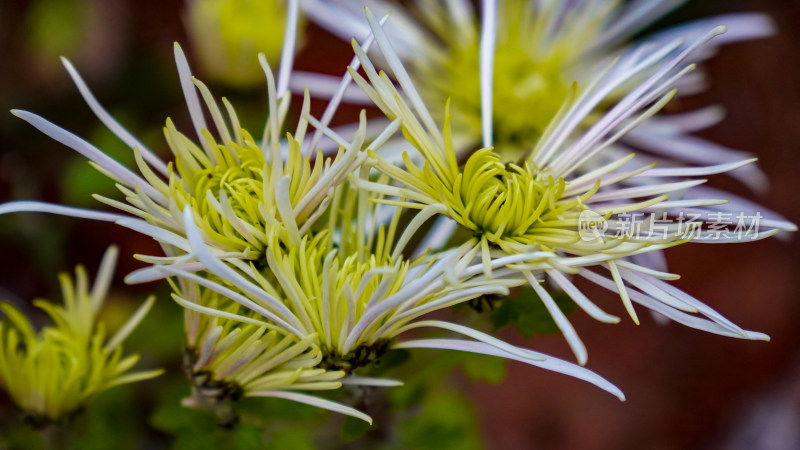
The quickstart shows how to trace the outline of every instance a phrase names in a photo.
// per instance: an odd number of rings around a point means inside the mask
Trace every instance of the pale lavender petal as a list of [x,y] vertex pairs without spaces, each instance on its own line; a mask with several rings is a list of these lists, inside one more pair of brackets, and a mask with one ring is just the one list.
[[524,358],[510,354],[488,344],[466,340],[450,339],[423,339],[396,343],[393,348],[418,348],[445,349],[496,356],[521,362],[548,370],[574,377],[588,382],[614,395],[624,402],[625,395],[615,386],[593,372],[574,364],[536,352],[530,352],[538,357],[534,359]]
[[367,415],[355,409],[342,404],[305,394],[288,391],[258,391],[248,393],[247,396],[256,397],[270,397],[286,399],[347,415],[357,418],[372,424],[372,419]]
[[130,217],[122,215],[80,208],[70,207],[42,202],[34,201],[13,201],[0,205],[0,215],[19,212],[39,212],[79,218],[109,222],[116,222],[122,219],[127,219]]

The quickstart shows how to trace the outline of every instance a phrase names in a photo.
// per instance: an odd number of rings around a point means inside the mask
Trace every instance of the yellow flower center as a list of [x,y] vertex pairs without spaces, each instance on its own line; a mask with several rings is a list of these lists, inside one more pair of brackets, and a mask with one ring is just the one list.
[[286,0],[200,0],[190,3],[187,24],[204,71],[209,77],[235,87],[253,87],[263,84],[264,76],[256,57],[258,53],[264,53],[271,64],[277,64],[281,50],[286,24]]
[[[499,3],[498,26],[493,77],[493,141],[503,162],[518,162],[533,147],[569,96],[571,85],[576,79],[571,69],[589,40],[600,30],[602,22],[597,20],[571,26],[565,25],[555,33],[549,29],[556,20],[554,8],[543,6],[535,12],[526,0],[508,0]],[[455,135],[465,140],[462,144],[473,150],[481,137],[480,55],[480,35],[478,22],[470,28],[451,21],[442,20],[427,22],[442,45],[431,50],[427,57],[415,58],[409,63],[410,74],[434,117],[441,122],[445,114],[443,106],[450,98],[453,117],[453,130]],[[572,24],[567,18],[562,18],[568,24]]]
[[580,203],[580,198],[562,199],[566,184],[563,179],[544,178],[527,163],[520,166],[513,164],[502,165],[498,154],[487,148],[478,151],[468,159],[462,171],[456,178],[453,188],[454,198],[447,203],[453,212],[452,216],[462,225],[501,248],[510,245],[529,245],[545,243],[553,233],[559,233],[559,228],[569,229],[573,227],[572,220],[564,220],[566,216],[571,216]]

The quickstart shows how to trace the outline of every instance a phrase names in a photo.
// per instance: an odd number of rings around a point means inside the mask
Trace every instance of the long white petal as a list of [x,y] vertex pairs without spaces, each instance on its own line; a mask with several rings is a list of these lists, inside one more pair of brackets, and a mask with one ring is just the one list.
[[284,331],[283,329],[269,323],[248,317],[219,310],[203,306],[199,304],[185,300],[176,294],[172,294],[172,298],[181,306],[190,310],[214,317],[219,317],[224,319],[242,322],[268,328],[272,330],[277,330]]
[[657,168],[651,169],[633,176],[632,178],[657,177],[681,177],[704,176],[725,173],[753,163],[758,159],[752,158],[741,161],[702,167],[679,167]]
[[339,403],[300,393],[288,391],[257,391],[248,393],[247,396],[256,397],[267,397],[282,398],[328,410],[351,416],[365,421],[371,425],[372,421],[371,417],[351,407]]
[[414,85],[411,79],[401,62],[391,43],[379,24],[377,19],[368,7],[366,10],[367,19],[378,46],[404,92],[408,97],[417,113],[426,127],[429,133],[436,138],[437,142],[443,142],[443,138],[439,129],[425,105]]
[[118,214],[73,207],[70,207],[42,202],[34,201],[13,201],[0,205],[0,215],[19,212],[39,212],[100,221],[111,222],[116,222],[123,219],[128,219],[131,217]]
[[151,237],[157,241],[166,244],[176,247],[186,252],[191,252],[188,241],[184,237],[160,227],[150,224],[143,220],[139,219],[126,218],[116,221],[118,225],[131,229],[140,233]]
[[[715,322],[696,316],[688,314],[670,307],[658,301],[647,295],[630,288],[629,293],[632,300],[665,316],[672,320],[692,328],[724,336],[742,339],[769,341],[769,337],[763,333],[745,330],[743,335]],[[617,287],[613,281],[603,276],[588,270],[582,269],[580,275],[596,284],[613,292],[617,292]]]
[[175,41],[174,46],[174,54],[180,82],[194,128],[200,142],[207,154],[211,157],[212,153],[202,133],[202,129],[208,129],[198,95],[194,84],[192,81],[192,74],[188,62],[184,53],[179,44]]
[[492,128],[493,116],[492,109],[493,111],[493,84],[494,62],[495,50],[497,34],[497,0],[483,0],[482,4],[483,6],[481,26],[480,53],[480,84],[481,106],[481,114],[483,141],[483,147],[491,147],[493,140],[493,132]]
[[290,76],[293,64],[297,37],[299,0],[289,0],[287,12],[286,27],[279,68],[277,84],[277,97],[281,99],[288,89]]
[[166,203],[165,197],[145,180],[85,140],[37,115],[24,110],[11,110],[12,114],[27,122],[51,138],[71,148],[97,164],[104,169],[130,187],[140,186],[149,197],[162,204]]
[[601,322],[615,324],[620,322],[620,318],[607,313],[602,310],[577,289],[559,270],[548,270],[547,273],[554,282],[564,290],[577,305],[593,318]]
[[625,400],[624,394],[615,386],[595,373],[578,365],[574,364],[536,352],[531,352],[537,355],[538,359],[529,359],[510,354],[484,343],[465,340],[451,339],[423,339],[396,343],[393,348],[425,348],[454,350],[496,356],[521,362],[548,370],[574,377],[588,382],[614,395],[621,400]]
[[351,375],[338,380],[343,385],[368,386],[383,387],[392,387],[401,386],[404,384],[402,381],[390,379],[367,377]]
[[587,203],[592,203],[600,201],[617,200],[624,200],[656,195],[678,191],[691,188],[707,182],[704,178],[699,180],[693,180],[682,182],[647,185],[629,188],[610,190],[596,194],[587,201]]
[[[170,275],[160,270],[159,266],[153,266],[135,270],[127,275],[124,280],[126,284],[140,284],[160,280],[168,277]],[[197,262],[173,264],[170,266],[176,268],[182,271],[191,273],[205,270],[205,266],[201,263]]]
[[96,99],[87,85],[72,64],[66,58],[62,57],[61,61],[87,104],[101,122],[121,140],[132,149],[139,148],[144,159],[163,175],[168,176],[167,165],[157,156],[130,133],[109,114]]
[[528,280],[531,286],[539,297],[553,319],[564,336],[577,359],[580,365],[585,365],[588,358],[588,354],[585,346],[572,325],[547,291],[540,285],[539,280],[536,279],[531,272],[526,271],[524,274]]
[[[352,77],[347,69],[338,84],[319,122],[325,126],[329,125],[340,103],[345,97],[352,82]],[[313,153],[322,135],[322,130],[317,128],[310,142],[305,148],[303,154],[309,156]],[[374,41],[374,36],[370,32],[361,47],[367,52]],[[360,66],[360,60],[355,55],[348,66],[357,71]],[[360,90],[356,90],[366,104],[372,104],[368,97]],[[382,27],[388,18],[388,15],[383,17],[379,23]],[[313,75],[317,81],[320,79],[318,75]]]

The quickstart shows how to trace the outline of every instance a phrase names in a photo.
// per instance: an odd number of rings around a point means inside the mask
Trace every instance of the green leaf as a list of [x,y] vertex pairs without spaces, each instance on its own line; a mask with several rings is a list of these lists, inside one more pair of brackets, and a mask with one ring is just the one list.
[[314,450],[315,446],[312,438],[313,434],[312,429],[294,429],[282,430],[271,432],[268,438],[267,449],[281,450],[285,449],[298,450]]
[[264,448],[265,443],[264,438],[264,433],[261,427],[251,426],[240,424],[232,432],[234,436],[235,447],[240,450],[256,450]]
[[344,441],[349,443],[357,440],[365,435],[372,427],[371,425],[364,421],[353,417],[348,416],[344,420],[341,432],[341,436]]
[[482,444],[476,414],[472,405],[461,395],[450,392],[440,391],[431,396],[422,406],[421,412],[414,417],[403,422],[400,426],[404,448],[439,450],[450,449],[468,450],[482,448]]
[[[524,336],[529,338],[535,334],[547,334],[560,332],[549,312],[533,289],[529,286],[522,286],[516,295],[505,299],[493,313],[492,320],[495,331],[499,330],[512,325]],[[575,303],[562,291],[549,291],[556,304],[565,315],[571,314],[576,308]]]
[[381,375],[385,373],[389,370],[400,366],[407,362],[411,358],[411,354],[408,350],[402,349],[391,349],[382,354],[372,369],[372,374],[375,376]]
[[466,376],[472,381],[484,381],[493,384],[500,384],[505,380],[506,372],[507,360],[499,357],[490,356],[465,353],[458,353],[460,362]]

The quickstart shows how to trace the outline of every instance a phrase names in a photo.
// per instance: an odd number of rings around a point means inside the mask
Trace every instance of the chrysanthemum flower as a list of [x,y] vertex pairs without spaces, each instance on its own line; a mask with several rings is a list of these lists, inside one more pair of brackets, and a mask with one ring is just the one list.
[[[267,246],[297,247],[324,211],[334,189],[367,158],[360,141],[346,143],[334,158],[325,158],[320,150],[314,159],[301,156],[301,145],[312,148],[320,141],[321,133],[313,140],[306,136],[309,120],[324,127],[337,105],[331,104],[321,122],[308,117],[310,105],[307,93],[295,131],[280,139],[291,96],[288,85],[296,26],[288,33],[277,83],[263,53],[258,59],[267,81],[269,115],[259,141],[242,128],[231,104],[222,98],[225,114],[204,84],[192,76],[183,51],[176,43],[175,54],[180,79],[199,144],[178,131],[169,118],[163,132],[175,160],[167,165],[123,128],[99,104],[68,60],[63,62],[88,104],[102,122],[133,150],[140,173],[131,172],[86,141],[27,111],[12,112],[48,135],[88,157],[94,167],[116,181],[127,202],[95,196],[100,201],[130,214],[129,216],[33,202],[13,202],[0,206],[0,212],[40,211],[114,222],[152,237],[161,244],[166,257],[136,255],[142,260],[159,266],[139,270],[125,279],[136,284],[180,273],[193,281],[181,283],[179,302],[187,308],[187,347],[196,394],[195,404],[218,402],[220,397],[263,396],[286,398],[370,420],[366,415],[349,407],[294,391],[338,389],[343,383],[392,386],[396,382],[344,376],[345,372],[317,367],[322,355],[314,333],[299,334],[292,321],[281,321],[281,310],[267,322],[237,314],[237,305],[219,295],[242,296],[208,279],[191,275],[206,268],[194,255],[186,238],[183,210],[192,211],[197,228],[192,227],[204,241],[208,253],[234,264],[238,260],[266,266]],[[208,113],[215,125],[216,136],[210,131],[203,114]],[[394,131],[390,130],[370,144],[377,146]],[[289,19],[298,12],[296,2],[290,2]],[[257,305],[243,302],[261,313]],[[362,126],[356,136],[366,135]],[[211,284],[218,290],[200,287]],[[201,109],[201,96],[207,110]],[[199,313],[211,313],[212,319]]]
[[[320,367],[322,353],[313,334],[300,339],[272,323],[261,320],[253,313],[220,294],[197,283],[181,279],[176,283],[170,280],[174,290],[173,298],[185,308],[186,346],[184,357],[184,368],[192,382],[193,395],[184,401],[184,405],[209,409],[218,415],[218,420],[225,423],[235,419],[234,402],[243,397],[273,397],[287,399],[346,414],[371,422],[368,416],[345,405],[295,391],[312,391],[335,390],[348,383],[366,383],[370,381],[344,377],[346,373],[340,370],[326,370]],[[201,280],[205,285],[211,281]],[[388,386],[395,383],[383,382]]]
[[[591,316],[606,323],[619,320],[600,310],[573,285],[566,275],[575,273],[618,292],[633,321],[639,323],[632,302],[637,302],[673,320],[714,333],[748,339],[767,339],[766,335],[743,330],[697,300],[664,282],[678,276],[634,263],[633,258],[687,242],[736,242],[737,236],[710,238],[682,228],[683,223],[673,219],[692,208],[711,208],[726,201],[710,198],[680,199],[680,193],[704,182],[699,176],[729,171],[748,164],[750,160],[707,167],[656,169],[649,165],[620,169],[631,162],[630,155],[581,175],[577,168],[613,144],[629,130],[651,116],[675,95],[674,86],[693,66],[682,65],[685,58],[724,29],[717,28],[687,47],[675,43],[652,47],[649,52],[611,64],[574,98],[567,102],[531,152],[518,164],[503,164],[498,153],[491,146],[475,152],[460,167],[448,112],[440,129],[373,14],[368,10],[366,14],[380,50],[401,86],[402,94],[384,72],[379,74],[357,42],[353,45],[368,79],[351,70],[351,76],[390,120],[398,121],[409,146],[423,156],[424,164],[421,168],[405,153],[403,169],[371,152],[377,168],[400,184],[399,188],[360,179],[359,186],[397,199],[383,202],[427,211],[434,207],[475,236],[457,248],[462,262],[481,261],[486,279],[491,279],[496,264],[518,271],[528,281],[556,321],[580,362],[586,362],[586,348],[541,282],[545,277],[562,289]],[[576,132],[594,107],[620,86],[644,74],[649,74],[584,133]],[[654,233],[650,223],[624,231],[624,215],[650,216],[655,213],[674,220]],[[761,223],[763,231],[755,227],[745,241],[760,239],[778,232],[779,225]],[[595,226],[591,233],[582,233],[581,227],[588,216],[603,223],[606,228]],[[639,179],[648,182],[634,187],[619,186],[622,181]],[[609,279],[587,268],[604,268],[611,275]]]
[[[49,136],[89,158],[93,166],[113,180],[125,197],[126,202],[95,195],[96,199],[129,214],[115,214],[26,201],[8,203],[0,207],[0,214],[19,211],[39,211],[114,222],[152,237],[162,245],[166,257],[138,257],[149,262],[186,264],[194,270],[202,268],[189,260],[182,216],[185,206],[191,206],[204,238],[218,257],[252,260],[263,259],[265,246],[276,236],[284,243],[298,244],[300,235],[314,223],[328,199],[330,190],[359,165],[367,155],[359,148],[349,146],[331,159],[325,159],[320,152],[313,161],[301,155],[301,144],[306,141],[307,115],[310,105],[307,94],[302,109],[303,115],[292,133],[287,133],[285,141],[280,139],[291,96],[287,89],[291,63],[292,45],[286,45],[277,83],[263,55],[258,57],[267,79],[269,116],[259,141],[241,127],[232,105],[223,97],[224,114],[206,86],[192,76],[183,51],[176,43],[175,55],[181,82],[197,137],[198,143],[178,131],[171,120],[167,119],[164,134],[175,161],[166,164],[115,121],[99,104],[71,64],[64,59],[65,66],[92,110],[104,124],[132,149],[136,158],[138,173],[123,166],[86,141],[32,113],[18,110],[12,112]],[[206,122],[200,100],[201,95],[218,134],[213,135]],[[137,274],[139,282],[160,274],[150,272]]]
[[297,16],[297,1],[276,0],[188,0],[186,15],[186,25],[201,66],[202,72],[212,79],[236,87],[254,87],[263,82],[263,72],[257,61],[257,55],[262,52],[271,64],[278,64],[284,35],[287,30],[287,22],[292,23],[298,20],[291,17],[287,18],[288,8],[296,8],[292,15]]
[[[620,64],[680,38],[690,43],[717,25],[727,25],[731,31],[690,56],[692,63],[706,59],[722,44],[768,36],[774,31],[770,18],[760,14],[734,14],[703,19],[677,26],[629,43],[637,34],[684,2],[680,0],[594,1],[485,0],[480,14],[469,0],[412,2],[410,7],[384,0],[344,0],[333,2],[307,0],[302,3],[307,17],[344,39],[365,35],[369,28],[363,17],[363,6],[368,5],[379,16],[390,11],[393,17],[384,30],[434,119],[442,123],[446,117],[445,102],[450,99],[453,144],[459,157],[467,155],[490,137],[502,162],[518,162],[535,146],[572,92],[572,84],[577,81],[580,94],[611,59],[620,57]],[[712,165],[736,162],[753,157],[747,153],[726,148],[693,135],[697,131],[715,125],[722,117],[719,107],[711,107],[681,114],[660,115],[649,120],[608,148],[594,162],[611,162],[637,149],[635,159],[640,165],[655,162],[671,164]],[[628,92],[636,83],[620,84],[581,122],[581,129],[587,129]],[[747,165],[729,173],[749,187],[763,191],[767,184],[766,176],[754,165]],[[680,94],[693,94],[703,89],[707,82],[703,75],[697,72],[680,80]],[[330,84],[324,76],[303,76],[314,95],[327,95]],[[483,98],[493,98],[496,105],[490,117],[481,114]]]
[[64,306],[59,306],[45,300],[38,300],[33,303],[46,312],[54,322],[37,332],[25,316],[9,303],[0,303],[0,309],[6,315],[7,323],[0,322],[0,382],[24,415],[34,426],[43,426],[68,420],[102,392],[114,386],[148,379],[160,375],[162,370],[128,373],[138,360],[138,355],[123,356],[122,343],[146,315],[156,298],[149,297],[123,326],[109,337],[104,323],[96,319],[107,294],[117,256],[117,249],[111,246],[104,256],[97,278],[90,291],[87,275],[82,265],[77,267],[74,281],[66,274],[59,275],[64,298]]
[[[400,233],[398,227],[401,209],[397,209],[388,227],[380,225],[378,208],[382,195],[353,190],[345,185],[337,188],[327,214],[328,228],[304,235],[299,246],[269,245],[267,252],[268,267],[263,270],[236,260],[224,262],[212,254],[193,222],[191,209],[185,211],[187,232],[193,253],[210,274],[233,286],[228,288],[215,281],[168,266],[155,268],[189,282],[198,283],[246,307],[305,342],[311,335],[323,354],[318,367],[357,375],[357,370],[374,362],[389,348],[442,348],[504,357],[576,377],[590,382],[622,398],[622,392],[595,374],[578,366],[529,350],[516,347],[476,330],[456,324],[437,320],[421,320],[422,316],[484,295],[507,294],[509,287],[521,285],[525,280],[503,277],[513,271],[499,269],[491,280],[483,275],[481,265],[465,265],[456,251],[427,255],[411,260],[404,258],[403,252],[410,239],[424,222],[439,211],[437,205],[424,209]],[[416,328],[437,328],[463,335],[469,339],[425,339],[397,342],[398,335]],[[365,178],[369,170],[362,170],[361,176]]]

